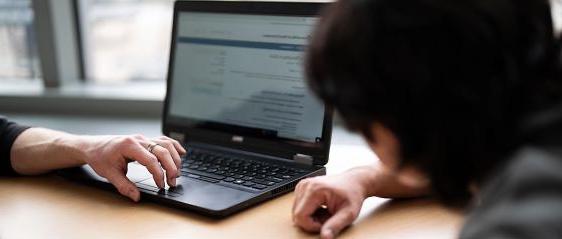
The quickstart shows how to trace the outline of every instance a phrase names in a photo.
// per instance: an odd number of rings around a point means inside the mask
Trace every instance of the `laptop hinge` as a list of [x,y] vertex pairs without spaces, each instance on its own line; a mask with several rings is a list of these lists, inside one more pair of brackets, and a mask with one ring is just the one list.
[[309,155],[301,154],[295,154],[293,157],[293,159],[296,163],[309,165],[313,165],[313,157]]
[[169,137],[178,141],[183,144],[184,142],[185,144],[185,134],[176,132],[170,132],[169,135]]

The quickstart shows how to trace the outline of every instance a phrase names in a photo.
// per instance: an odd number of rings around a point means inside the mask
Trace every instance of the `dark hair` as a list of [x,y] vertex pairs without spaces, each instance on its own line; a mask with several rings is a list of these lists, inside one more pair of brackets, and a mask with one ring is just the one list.
[[360,132],[369,140],[377,141],[370,133],[371,124],[378,122],[389,128],[397,137],[401,145],[401,165],[413,165],[427,173],[431,180],[434,193],[448,204],[465,204],[470,197],[469,184],[480,183],[504,161],[521,142],[520,122],[530,114],[559,102],[562,96],[562,76],[560,72],[560,47],[553,34],[549,5],[546,0],[339,0],[325,10],[312,38],[306,60],[306,73],[310,87],[328,105],[336,109],[350,129]]

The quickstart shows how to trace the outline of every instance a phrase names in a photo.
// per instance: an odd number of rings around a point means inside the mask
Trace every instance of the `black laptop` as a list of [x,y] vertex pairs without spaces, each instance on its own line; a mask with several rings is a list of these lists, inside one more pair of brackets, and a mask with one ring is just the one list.
[[[143,199],[153,200],[163,204],[189,209],[211,216],[222,217],[293,190],[298,181],[304,178],[324,174],[329,152],[332,126],[330,111],[309,92],[303,79],[303,54],[322,3],[269,2],[176,1],[174,8],[173,31],[163,121],[163,133],[182,142],[188,152],[182,163],[181,177],[177,181],[177,187],[159,190],[147,170],[137,163],[130,163],[127,176],[141,189]],[[109,188],[113,187],[95,173],[91,168],[85,166],[64,172],[65,176]]]

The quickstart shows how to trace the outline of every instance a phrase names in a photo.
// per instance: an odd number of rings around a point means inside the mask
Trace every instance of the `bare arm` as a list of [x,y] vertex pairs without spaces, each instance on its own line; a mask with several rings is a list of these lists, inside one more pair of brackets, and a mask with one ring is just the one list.
[[[141,135],[119,136],[80,136],[52,130],[39,128],[31,128],[19,135],[12,146],[10,159],[12,166],[17,173],[24,175],[34,175],[48,172],[52,170],[88,164],[101,176],[107,179],[118,189],[120,193],[138,202],[140,196],[139,192],[133,183],[125,177],[127,164],[130,160],[135,160],[145,166],[152,175],[157,185],[161,188],[165,186],[165,177],[171,187],[175,185],[181,162],[180,155],[186,152],[177,141],[163,136],[159,138],[149,139]],[[152,152],[148,152],[147,147],[152,144],[158,144]]]
[[24,175],[34,175],[44,173],[56,169],[78,166],[86,163],[79,145],[80,137],[62,132],[46,129],[38,128],[32,128],[25,131],[17,138],[12,147],[11,154],[11,160],[12,166],[17,173]]
[[[358,167],[338,175],[317,177],[303,180],[297,186],[295,190],[295,201],[293,207],[293,221],[295,225],[309,232],[320,232],[321,238],[325,239],[332,238],[338,235],[340,231],[349,225],[357,218],[363,202],[365,198],[373,196],[391,198],[415,197],[428,195],[430,190],[426,187],[420,187],[418,188],[404,185],[391,170],[385,168],[383,164],[377,164],[366,166]],[[327,207],[330,215],[324,221],[314,217],[316,210],[323,206]]]
[[401,198],[418,197],[428,195],[431,190],[427,187],[416,187],[405,185],[399,181],[397,177],[393,172],[393,171],[385,167],[381,164],[358,167],[350,170],[347,173],[354,175],[354,177],[365,190],[365,197],[369,197],[373,196],[387,198]]

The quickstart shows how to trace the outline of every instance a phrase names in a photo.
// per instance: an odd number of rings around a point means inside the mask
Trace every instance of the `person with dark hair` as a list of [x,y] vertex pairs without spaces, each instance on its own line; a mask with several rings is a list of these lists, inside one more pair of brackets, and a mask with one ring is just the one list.
[[74,135],[63,132],[41,128],[22,126],[8,120],[0,116],[0,176],[36,175],[59,169],[79,166],[85,164],[90,165],[97,174],[107,179],[123,195],[134,201],[139,201],[140,193],[135,184],[126,177],[127,165],[130,161],[136,161],[145,166],[152,175],[156,184],[161,188],[165,188],[165,180],[171,186],[175,186],[181,164],[181,155],[186,153],[185,149],[175,140],[164,136],[150,139],[140,135],[108,136],[96,136]]
[[[459,238],[562,238],[562,62],[561,41],[554,33],[550,3],[546,0],[340,0],[326,8],[312,37],[306,60],[306,74],[311,89],[328,105],[337,111],[349,129],[363,135],[380,160],[378,164],[353,169],[340,175],[317,177],[304,180],[297,185],[293,213],[294,224],[307,231],[320,232],[321,238],[333,238],[354,221],[365,198],[372,196],[395,198],[433,195],[447,205],[472,209]],[[319,208],[327,208],[330,215],[327,220],[319,220],[313,216]]]

